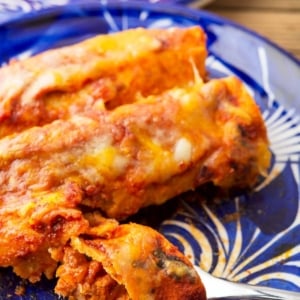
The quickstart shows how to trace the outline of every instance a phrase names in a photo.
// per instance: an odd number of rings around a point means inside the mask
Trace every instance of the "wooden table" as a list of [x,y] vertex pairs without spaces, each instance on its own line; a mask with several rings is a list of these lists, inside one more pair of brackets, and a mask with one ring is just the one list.
[[204,9],[236,22],[253,30],[276,43],[278,45],[292,54],[300,60],[300,0],[217,0],[207,5]]

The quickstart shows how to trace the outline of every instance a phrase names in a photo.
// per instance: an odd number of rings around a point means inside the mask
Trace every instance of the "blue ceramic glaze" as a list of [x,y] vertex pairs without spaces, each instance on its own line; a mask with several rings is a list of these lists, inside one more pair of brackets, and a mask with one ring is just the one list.
[[[299,170],[300,148],[300,98],[299,94],[300,64],[298,60],[269,41],[250,31],[229,21],[204,11],[190,9],[177,5],[163,5],[149,4],[144,1],[88,1],[73,0],[71,5],[68,1],[51,1],[57,6],[49,7],[50,1],[18,1],[18,7],[12,8],[14,2],[0,2],[0,64],[6,64],[11,58],[24,58],[48,49],[73,43],[100,33],[107,33],[140,26],[149,28],[156,27],[185,26],[201,25],[207,33],[209,54],[206,64],[212,78],[233,74],[241,78],[260,106],[267,126],[273,156],[273,160],[268,177],[263,180],[253,193],[242,195],[233,199],[226,199],[221,203],[208,203],[201,201],[187,202],[183,199],[180,204],[180,210],[171,218],[165,219],[160,225],[160,231],[190,257],[193,262],[215,275],[237,281],[286,289],[300,292],[300,213],[299,196],[300,174]],[[0,299],[7,299],[8,295],[13,299],[57,299],[53,292],[54,281],[43,280],[35,285],[25,283],[14,275],[10,269],[0,269]],[[22,298],[14,295],[15,286],[25,284],[25,293]],[[11,14],[6,13],[10,8]],[[27,10],[32,12],[24,14]]]

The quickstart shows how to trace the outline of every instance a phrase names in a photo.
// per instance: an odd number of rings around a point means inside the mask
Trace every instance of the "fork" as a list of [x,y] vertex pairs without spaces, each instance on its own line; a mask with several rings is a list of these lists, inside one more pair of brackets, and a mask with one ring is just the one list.
[[258,300],[264,299],[285,300],[300,300],[300,293],[296,292],[292,292],[284,290],[273,288],[261,286],[256,286],[247,284],[239,283],[232,282],[224,279],[218,278],[204,271],[200,268],[196,266],[196,269],[206,289],[207,297],[208,300]]

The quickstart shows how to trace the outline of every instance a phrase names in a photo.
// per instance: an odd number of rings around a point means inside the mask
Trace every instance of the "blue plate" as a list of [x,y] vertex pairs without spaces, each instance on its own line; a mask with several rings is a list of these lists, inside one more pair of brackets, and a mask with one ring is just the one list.
[[[154,5],[140,1],[111,1],[85,2],[76,0],[71,4],[61,5],[8,18],[0,23],[0,64],[6,64],[10,59],[27,57],[50,48],[70,44],[100,33],[108,33],[139,26],[150,28],[160,27],[201,25],[207,33],[209,54],[207,61],[207,67],[212,77],[217,77],[233,74],[241,78],[260,106],[267,126],[273,156],[273,160],[268,177],[257,187],[254,193],[242,195],[233,199],[226,199],[221,203],[211,203],[197,200],[200,196],[196,193],[183,196],[176,202],[179,208],[172,217],[165,218],[159,224],[159,229],[169,240],[175,244],[197,265],[217,276],[236,281],[285,289],[300,292],[300,214],[299,195],[300,173],[299,167],[300,151],[300,95],[299,91],[300,69],[299,61],[269,41],[246,29],[212,14],[175,5]],[[57,299],[52,291],[55,283],[44,280],[34,286],[22,281],[12,274],[11,269],[0,269],[0,299],[51,299]],[[19,284],[26,287],[24,297],[15,296],[14,291]],[[197,201],[186,201],[185,197],[191,197]]]
[[[0,19],[7,20],[13,15],[18,15],[25,12],[29,12],[46,8],[60,6],[64,6],[70,4],[74,4],[82,2],[82,0],[0,0]],[[145,3],[165,4],[174,4],[189,5],[193,5],[198,7],[202,7],[215,0],[138,0],[141,2]],[[93,0],[96,2],[104,3],[110,2],[109,0]],[[123,0],[122,2],[127,2],[127,0]]]

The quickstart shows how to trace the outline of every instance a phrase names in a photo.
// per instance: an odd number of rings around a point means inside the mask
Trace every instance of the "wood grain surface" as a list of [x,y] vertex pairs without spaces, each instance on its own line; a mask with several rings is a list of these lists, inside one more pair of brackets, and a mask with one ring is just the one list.
[[204,8],[209,11],[238,23],[256,32],[272,41],[289,52],[299,60],[300,60],[300,0],[215,0]]

